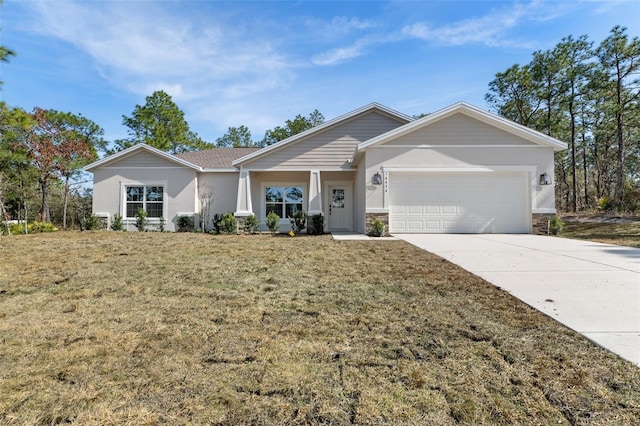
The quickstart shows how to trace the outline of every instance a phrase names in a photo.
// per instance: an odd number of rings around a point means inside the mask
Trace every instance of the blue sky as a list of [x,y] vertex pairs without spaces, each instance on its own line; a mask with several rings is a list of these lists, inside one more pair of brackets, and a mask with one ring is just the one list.
[[155,90],[166,90],[184,112],[192,130],[211,143],[231,126],[248,125],[256,141],[262,139],[265,131],[298,114],[306,115],[317,108],[328,120],[374,101],[410,115],[431,112],[462,100],[487,109],[484,96],[495,74],[516,63],[529,63],[532,51],[551,48],[565,36],[586,34],[598,44],[616,24],[625,26],[632,37],[640,34],[640,1],[627,1],[358,1],[346,2],[312,1],[245,2],[197,1],[124,1],[6,0],[0,8],[1,43],[17,52],[17,56],[1,66],[0,77],[4,82],[0,98],[10,105],[30,110],[36,106],[83,114],[103,127],[107,141],[127,137],[121,116],[128,115]]

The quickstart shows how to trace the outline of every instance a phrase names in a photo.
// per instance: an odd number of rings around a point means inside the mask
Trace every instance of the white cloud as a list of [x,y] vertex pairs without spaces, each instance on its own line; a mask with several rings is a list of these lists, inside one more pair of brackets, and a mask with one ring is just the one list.
[[[360,38],[348,45],[329,49],[312,57],[312,63],[321,66],[337,65],[351,59],[365,55],[377,45],[403,41],[409,39],[419,39],[443,46],[457,46],[473,44],[478,44],[490,46],[531,48],[530,40],[519,40],[514,38],[510,30],[528,20],[535,21],[541,21],[553,19],[567,12],[565,4],[553,5],[546,2],[534,1],[527,3],[514,3],[509,7],[491,11],[481,16],[441,25],[434,25],[428,22],[418,22],[404,26],[398,31],[392,31],[385,34],[369,34]],[[336,18],[331,22],[336,26],[343,26],[348,27],[346,18]],[[363,27],[370,28],[380,28],[373,24],[369,25],[363,21]],[[351,25],[356,26],[357,22]]]
[[29,3],[37,15],[37,26],[34,30],[70,43],[91,57],[100,74],[115,86],[142,95],[148,95],[151,88],[168,88],[172,95],[179,100],[188,100],[218,93],[233,93],[226,88],[234,85],[248,91],[259,92],[287,82],[290,77],[290,70],[298,66],[274,47],[272,41],[252,34],[244,34],[229,25],[210,21],[201,28],[192,24],[193,17],[170,12],[163,2],[87,2],[71,1]]
[[370,19],[361,19],[357,17],[336,16],[329,20],[325,20],[314,18],[308,18],[304,21],[306,26],[311,32],[316,39],[320,39],[333,40],[338,39],[356,31],[363,31],[373,29],[379,27],[379,23]]
[[482,16],[438,26],[433,25],[427,22],[419,22],[403,27],[401,33],[408,38],[416,38],[447,46],[457,46],[471,44],[478,44],[490,46],[499,46],[530,47],[529,41],[515,39],[509,30],[528,21],[542,21],[554,19],[566,12],[566,7],[561,2],[557,4],[549,2],[533,1],[526,3],[514,3],[509,7],[493,10]]
[[312,58],[312,62],[316,65],[326,66],[329,65],[334,65],[362,55],[364,50],[365,44],[363,43],[357,43],[351,46],[341,48],[337,48],[317,55]]

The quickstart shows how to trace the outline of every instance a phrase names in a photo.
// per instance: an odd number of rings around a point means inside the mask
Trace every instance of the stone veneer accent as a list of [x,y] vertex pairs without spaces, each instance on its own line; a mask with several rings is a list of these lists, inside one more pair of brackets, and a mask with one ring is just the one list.
[[366,213],[365,222],[365,231],[367,235],[370,235],[372,231],[372,227],[373,223],[376,219],[380,219],[385,226],[384,237],[389,235],[389,213]]
[[532,234],[537,235],[549,235],[549,222],[556,214],[538,213],[532,213]]
[[244,233],[244,229],[246,218],[246,216],[236,216],[237,227],[236,228],[236,234],[242,234]]

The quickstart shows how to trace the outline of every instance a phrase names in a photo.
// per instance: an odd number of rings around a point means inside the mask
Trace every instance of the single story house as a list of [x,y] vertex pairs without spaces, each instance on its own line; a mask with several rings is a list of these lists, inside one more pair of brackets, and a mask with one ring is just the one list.
[[164,219],[167,230],[175,230],[178,216],[211,218],[214,213],[234,212],[240,223],[249,215],[255,215],[263,226],[267,213],[274,210],[282,219],[281,230],[289,230],[288,216],[298,210],[325,216],[325,232],[340,231],[367,233],[376,217],[382,219],[390,233],[532,233],[542,224],[545,230],[548,218],[555,214],[554,175],[554,152],[567,149],[565,143],[461,101],[417,120],[375,102],[265,148],[222,148],[172,155],[143,144],[136,145],[88,165],[85,170],[93,173],[93,212],[109,221],[118,212],[130,226],[139,208],[146,209],[151,223]]

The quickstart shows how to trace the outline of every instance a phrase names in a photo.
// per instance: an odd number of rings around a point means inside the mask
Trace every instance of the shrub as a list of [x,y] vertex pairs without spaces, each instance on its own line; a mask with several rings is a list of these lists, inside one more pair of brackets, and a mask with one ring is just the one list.
[[223,214],[220,220],[219,225],[220,231],[228,234],[232,234],[236,232],[237,226],[237,221],[235,217],[232,212],[228,212]]
[[161,217],[157,226],[159,232],[165,232],[165,219],[162,217]]
[[606,212],[613,211],[614,207],[614,205],[613,201],[606,196],[601,196],[597,201],[598,209]]
[[565,224],[564,223],[558,216],[554,216],[550,221],[549,226],[549,230],[550,234],[554,235],[558,235],[561,231]]
[[35,221],[25,226],[25,223],[14,223],[10,225],[11,233],[14,234],[37,233],[50,232],[54,232],[58,230],[52,223],[48,222],[41,222]]
[[385,226],[383,222],[378,218],[377,218],[373,221],[372,226],[371,235],[375,237],[381,237],[384,235],[385,231]]
[[25,225],[24,223],[12,223],[11,225],[10,223],[10,228],[11,234],[25,234],[25,228],[27,232],[30,232],[30,227]]
[[220,234],[220,223],[223,215],[219,213],[215,213],[212,218],[213,230],[211,230],[211,233],[218,234]]
[[179,216],[176,221],[177,225],[177,231],[180,232],[189,232],[193,231],[195,227],[193,217],[187,216]]
[[122,215],[118,213],[117,213],[115,214],[114,214],[112,222],[110,226],[111,230],[116,231],[123,231],[124,227],[123,224]]
[[139,232],[144,232],[148,221],[147,220],[147,212],[143,209],[141,208],[137,210],[136,217],[136,226]]
[[253,215],[250,215],[245,218],[244,227],[244,231],[247,233],[252,234],[257,233],[259,227],[259,223],[256,216],[252,214]]
[[288,217],[292,228],[296,233],[300,233],[302,231],[306,228],[307,216],[305,212],[301,210],[294,212],[293,216]]
[[315,214],[308,217],[307,232],[308,234],[319,235],[323,234],[324,230],[324,218],[322,214]]
[[95,230],[100,229],[101,221],[101,219],[97,216],[92,214],[88,217],[85,220],[84,228],[87,230]]
[[268,228],[271,232],[272,234],[276,234],[279,230],[280,226],[280,218],[276,213],[272,211],[267,215],[266,220],[266,224]]

